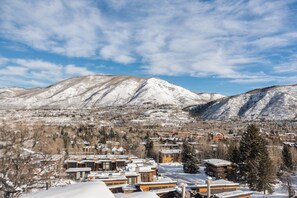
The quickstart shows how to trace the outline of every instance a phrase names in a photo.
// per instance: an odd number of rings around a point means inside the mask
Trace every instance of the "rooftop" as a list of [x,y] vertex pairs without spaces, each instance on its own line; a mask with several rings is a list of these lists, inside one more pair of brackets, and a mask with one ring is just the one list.
[[127,194],[120,193],[116,193],[115,196],[117,198],[160,198],[155,194],[157,193],[151,192],[136,192]]
[[232,162],[226,160],[218,159],[205,159],[207,160],[203,160],[204,164],[209,164],[217,167],[222,166],[227,166],[232,165]]
[[27,194],[23,195],[22,198],[41,198],[39,197],[46,198],[69,197],[74,198],[79,198],[83,197],[94,198],[102,197],[107,198],[114,198],[114,196],[104,183],[105,182],[99,181],[95,181],[93,182],[87,182],[70,185],[63,187],[50,188],[49,190],[35,193]]
[[181,150],[179,149],[170,149],[166,150],[161,150],[160,152],[163,154],[177,154],[181,153]]
[[[211,186],[239,186],[239,183],[235,183],[227,180],[221,179],[217,180],[215,180],[211,181]],[[208,185],[205,183],[203,184],[198,184],[195,186],[200,187],[205,187]]]
[[66,170],[66,174],[67,173],[82,172],[91,171],[91,168],[88,167],[84,168],[70,168]]
[[215,194],[215,197],[222,198],[229,198],[237,196],[242,196],[252,194],[252,192],[251,191],[247,191],[235,190],[237,191],[226,192]]

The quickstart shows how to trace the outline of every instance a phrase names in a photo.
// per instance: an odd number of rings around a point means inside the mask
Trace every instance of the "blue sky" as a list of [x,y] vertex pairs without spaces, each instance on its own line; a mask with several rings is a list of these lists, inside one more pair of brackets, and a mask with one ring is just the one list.
[[1,0],[0,13],[0,87],[43,87],[70,77],[95,74],[130,75],[145,77],[158,77],[197,92],[216,92],[227,95],[237,94],[256,88],[278,84],[297,84],[297,2],[292,0],[199,0],[148,0],[144,1],[134,0],[112,0],[84,1],[78,0],[42,1]]

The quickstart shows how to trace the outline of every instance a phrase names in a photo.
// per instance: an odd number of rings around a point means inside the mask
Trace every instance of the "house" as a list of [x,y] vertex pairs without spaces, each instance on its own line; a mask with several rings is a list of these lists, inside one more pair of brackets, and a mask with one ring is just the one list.
[[219,132],[213,131],[208,133],[208,138],[209,140],[218,141],[224,139],[224,134],[223,134]]
[[92,171],[112,171],[124,169],[127,164],[129,160],[133,158],[133,156],[123,155],[70,155],[68,159],[64,161],[64,167],[65,169],[72,168],[79,168],[90,167]]
[[140,180],[138,181],[143,182],[149,182],[153,181],[153,176],[156,175],[156,171],[152,169],[150,168],[152,167],[137,167],[136,170],[136,172],[140,174]]
[[91,168],[70,168],[66,170],[67,175],[68,173],[69,178],[76,180],[83,179],[87,178],[88,174],[90,174],[91,170]]
[[234,164],[231,162],[226,160],[218,159],[207,159],[203,161],[203,162],[206,168],[205,167],[205,172],[207,175],[215,177],[219,179],[228,179],[232,178],[235,173],[236,168]]
[[166,195],[169,193],[176,191],[176,182],[168,178],[157,177],[157,169],[155,160],[141,159],[132,159],[127,165],[123,171],[119,172],[91,172],[88,176],[88,180],[99,180],[104,182],[112,192],[117,193],[133,193],[137,191],[152,191],[160,196]]
[[295,142],[297,139],[297,135],[294,133],[286,133],[284,134],[280,134],[279,137],[280,141],[287,142]]
[[169,149],[167,150],[163,150],[159,151],[159,162],[162,163],[163,163],[180,162],[181,160],[181,149]]
[[175,132],[177,133],[173,133],[172,136],[173,137],[177,138],[179,140],[186,139],[184,138],[192,137],[192,134],[189,132]]

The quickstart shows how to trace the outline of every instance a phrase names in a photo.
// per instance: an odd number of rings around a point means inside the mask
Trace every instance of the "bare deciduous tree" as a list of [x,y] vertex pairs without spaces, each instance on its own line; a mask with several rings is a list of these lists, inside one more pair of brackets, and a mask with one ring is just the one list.
[[0,128],[0,189],[2,193],[5,198],[18,197],[24,191],[41,181],[43,177],[48,177],[51,169],[46,163],[48,156],[33,151],[34,147],[41,141],[40,136],[38,136],[33,132],[24,126],[20,126],[16,127],[18,130],[13,129],[4,124],[2,124]]

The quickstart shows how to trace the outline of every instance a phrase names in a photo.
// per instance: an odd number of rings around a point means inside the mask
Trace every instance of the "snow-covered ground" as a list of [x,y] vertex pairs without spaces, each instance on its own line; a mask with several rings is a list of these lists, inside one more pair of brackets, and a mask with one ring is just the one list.
[[[262,192],[256,192],[255,190],[251,196],[251,198],[267,198],[265,197],[270,198],[286,198],[288,197],[288,193],[286,188],[283,186],[281,182],[279,182],[274,185],[274,190],[273,188],[274,192],[271,194],[265,194]],[[241,187],[241,190],[250,190],[246,187]]]
[[[192,184],[205,183],[206,180],[208,176],[205,174],[204,169],[206,167],[200,166],[200,168],[199,173],[195,174],[188,174],[183,172],[183,167],[181,163],[160,163],[158,167],[158,171],[159,173],[172,179],[178,181],[178,183],[185,183]],[[250,196],[253,198],[283,198],[288,197],[288,195],[287,188],[283,185],[281,181],[278,181],[274,186],[273,192],[271,195],[267,194],[263,194],[263,192],[255,192]],[[297,187],[297,174],[296,176],[292,176],[292,183],[293,187]],[[248,187],[242,185],[239,190],[246,191],[250,191]]]
[[183,167],[181,163],[163,163],[158,165],[158,173],[159,173],[172,179],[178,181],[178,183],[186,183],[191,184],[204,183],[208,176],[205,174],[204,169],[206,167],[200,166],[199,173],[195,174],[191,174],[185,173],[183,171]]

